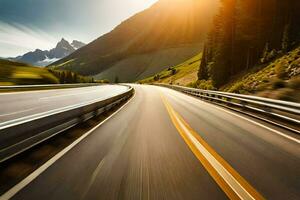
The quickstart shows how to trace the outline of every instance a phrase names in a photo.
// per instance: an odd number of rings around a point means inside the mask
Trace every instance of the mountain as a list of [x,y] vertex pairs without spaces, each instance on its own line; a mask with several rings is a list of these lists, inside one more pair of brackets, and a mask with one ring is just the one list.
[[73,40],[73,42],[71,44],[72,47],[76,50],[81,48],[86,45],[85,43],[75,40]]
[[85,45],[85,44],[79,41],[74,40],[71,44],[67,41],[67,40],[63,39],[61,41],[57,43],[56,47],[50,50],[43,50],[37,49],[33,52],[29,52],[21,56],[19,56],[15,58],[10,58],[10,60],[15,61],[22,62],[37,66],[46,66],[56,61],[69,55],[75,51],[75,50],[79,49]]
[[202,49],[202,44],[209,29],[215,11],[218,5],[218,0],[203,1],[195,0],[160,0],[151,7],[135,15],[122,23],[113,30],[65,58],[53,63],[50,67],[74,71],[84,75],[91,75],[101,79],[109,79],[113,82],[116,78],[123,82],[128,81],[133,81],[147,77],[167,67],[181,62],[199,53]]

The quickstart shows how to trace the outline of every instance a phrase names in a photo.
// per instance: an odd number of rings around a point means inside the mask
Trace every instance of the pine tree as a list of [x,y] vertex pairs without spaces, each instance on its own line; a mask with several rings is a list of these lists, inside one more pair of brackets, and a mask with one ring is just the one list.
[[200,66],[198,73],[198,79],[201,80],[208,80],[209,76],[208,75],[208,52],[207,47],[204,47],[202,60]]
[[263,51],[262,57],[260,61],[262,63],[264,63],[268,61],[269,47],[269,43],[266,43],[265,47]]
[[66,82],[66,76],[64,71],[62,71],[60,75],[60,80],[61,84],[67,83]]
[[119,83],[119,77],[117,76],[116,75],[114,83]]
[[282,51],[286,53],[288,51],[289,47],[289,25],[286,25],[284,29],[282,41]]

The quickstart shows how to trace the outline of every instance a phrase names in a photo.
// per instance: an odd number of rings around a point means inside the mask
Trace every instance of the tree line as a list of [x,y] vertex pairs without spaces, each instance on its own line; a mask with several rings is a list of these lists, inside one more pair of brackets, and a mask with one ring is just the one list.
[[93,78],[79,75],[76,73],[70,71],[62,70],[64,71],[58,70],[48,69],[48,71],[58,78],[60,83],[60,84],[64,84],[81,83],[93,83],[96,81]]
[[212,29],[208,35],[205,45],[201,65],[198,74],[199,80],[212,80],[213,87],[219,88],[228,82],[231,77],[243,71],[248,70],[258,64],[266,63],[299,45],[300,37],[300,0],[221,0],[221,6],[218,14],[215,16]]

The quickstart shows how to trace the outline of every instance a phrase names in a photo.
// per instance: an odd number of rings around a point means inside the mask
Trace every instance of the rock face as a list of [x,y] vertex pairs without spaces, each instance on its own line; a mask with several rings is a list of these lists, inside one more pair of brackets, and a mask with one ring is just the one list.
[[57,43],[56,47],[50,50],[44,50],[36,49],[35,51],[26,53],[26,54],[14,58],[10,58],[10,60],[27,63],[32,65],[41,66],[46,66],[65,57],[69,55],[78,49],[79,49],[85,45],[85,44],[79,41],[74,40],[71,44],[66,40],[64,38],[59,42]]

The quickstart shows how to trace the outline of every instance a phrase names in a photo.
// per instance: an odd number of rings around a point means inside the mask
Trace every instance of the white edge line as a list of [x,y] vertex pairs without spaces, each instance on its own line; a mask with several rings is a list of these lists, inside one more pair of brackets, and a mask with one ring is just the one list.
[[124,94],[130,90],[128,90],[124,92],[119,94],[107,96],[104,99],[103,97],[92,100],[89,100],[84,102],[78,103],[73,105],[60,108],[56,108],[51,110],[40,113],[38,113],[22,117],[6,121],[2,122],[0,122],[0,130],[14,126],[39,119],[64,112],[74,109],[92,104],[98,102],[102,101]]
[[[272,128],[266,126],[255,121],[242,116],[237,114],[233,112],[220,107],[214,104],[212,104],[202,100],[203,99],[198,99],[195,97],[196,99],[204,103],[212,106],[227,113],[235,116],[245,120],[254,124],[261,127],[273,132],[285,138],[293,141],[299,144],[300,144],[300,140],[283,133]],[[172,90],[177,92],[179,91],[174,90]],[[186,94],[185,94],[186,96],[190,96]],[[191,95],[190,97],[192,98]],[[180,93],[182,92],[179,92]],[[182,93],[183,94],[185,93]]]
[[96,85],[86,86],[70,87],[64,87],[57,89],[58,88],[53,89],[49,88],[45,88],[34,90],[21,91],[5,92],[1,92],[1,88],[0,91],[0,96],[5,95],[14,95],[26,93],[30,94],[31,93],[37,93],[52,92],[65,90],[69,90],[80,89],[96,87],[109,86],[123,86],[119,84],[115,85],[116,84],[105,84],[103,85]]
[[35,179],[46,170],[53,164],[68,152],[84,139],[88,136],[103,124],[114,116],[118,113],[135,98],[135,94],[134,92],[134,96],[120,108],[103,121],[101,122],[93,128],[76,140],[71,144],[65,148],[49,160],[40,167],[33,172],[20,182],[14,186],[6,192],[1,196],[0,195],[0,200],[7,200],[11,198]]
[[[92,90],[90,91],[84,91],[80,93],[63,94],[60,95],[50,96],[39,98],[39,100],[45,100],[49,99],[58,98],[71,96],[75,96],[91,93],[95,93],[100,92],[96,90]],[[111,88],[105,88],[105,90],[111,90]],[[102,90],[104,90],[103,88]]]
[[[85,87],[75,87],[73,88],[67,88],[53,89],[49,88],[51,89],[42,88],[42,90],[34,90],[20,91],[4,92],[0,92],[0,96],[9,95],[15,95],[27,93],[27,94],[36,93],[43,93],[51,91],[51,92],[62,91],[62,89],[67,90],[77,89],[81,89]],[[84,86],[87,87],[99,87],[97,86]]]
[[291,140],[299,144],[300,144],[300,140],[297,139],[281,132],[274,129],[266,126],[255,121],[239,115],[235,113],[219,107],[218,106],[214,106],[218,109],[224,111],[237,117],[241,118],[254,124],[266,129],[275,133],[281,136],[286,138],[287,139]]
[[95,180],[104,164],[105,160],[106,157],[104,157],[100,162],[92,174],[92,175],[88,183],[88,185],[85,190],[85,191],[81,197],[80,200],[85,198],[88,192],[89,192],[95,181]]
[[1,114],[0,117],[3,117],[13,115],[22,113],[33,110],[41,107],[36,107],[38,108],[32,108],[18,111],[4,114]]

